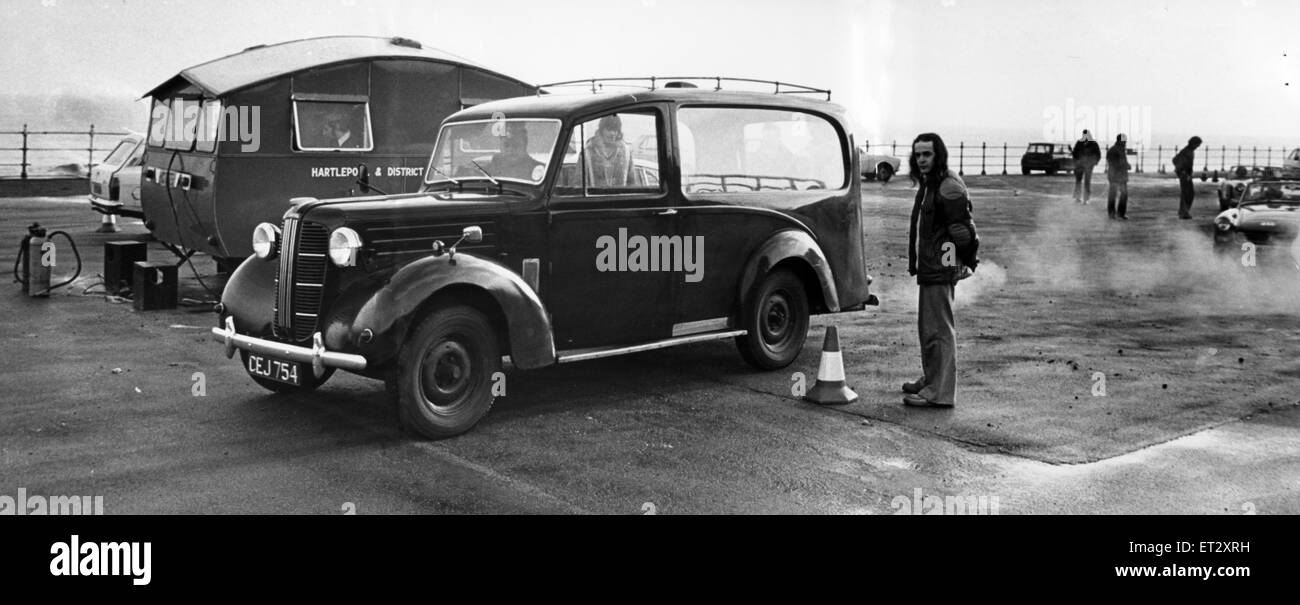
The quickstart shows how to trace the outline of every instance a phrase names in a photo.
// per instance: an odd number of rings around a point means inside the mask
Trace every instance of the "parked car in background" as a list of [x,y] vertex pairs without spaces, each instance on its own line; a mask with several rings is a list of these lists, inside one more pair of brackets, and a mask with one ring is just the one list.
[[1249,183],[1258,179],[1278,179],[1282,177],[1282,167],[1267,167],[1247,165],[1235,165],[1230,167],[1226,174],[1221,181],[1217,191],[1218,199],[1221,212],[1230,209]]
[[1239,251],[1241,245],[1248,242],[1254,245],[1260,262],[1284,250],[1290,251],[1290,255],[1283,255],[1292,263],[1300,262],[1295,256],[1295,249],[1300,228],[1300,180],[1257,180],[1247,184],[1233,207],[1220,213],[1215,220],[1215,244],[1220,250],[1231,253]]
[[1026,152],[1021,157],[1021,173],[1027,175],[1034,171],[1043,171],[1047,174],[1053,175],[1061,171],[1069,172],[1073,170],[1073,160],[1069,143],[1050,143],[1039,142],[1028,144]]
[[1295,178],[1300,179],[1300,148],[1295,148],[1284,158],[1283,168],[1288,178]]
[[139,218],[143,218],[140,197],[141,166],[144,149],[144,136],[140,134],[128,134],[113,148],[102,162],[92,168],[90,172],[90,191],[89,200],[92,207],[96,212]]
[[900,171],[901,163],[900,158],[885,154],[869,154],[870,145],[859,146],[859,164],[862,177],[869,180],[873,179],[882,182],[887,182]]
[[[214,335],[230,357],[237,352],[254,382],[274,392],[305,392],[319,387],[337,368],[385,381],[405,426],[428,438],[448,437],[470,430],[502,392],[503,357],[522,370],[716,339],[733,339],[745,361],[766,371],[786,367],[803,351],[810,315],[863,309],[878,302],[868,289],[859,176],[852,163],[851,130],[843,107],[826,102],[765,93],[663,88],[641,94],[539,95],[486,103],[451,115],[442,125],[418,193],[324,200],[296,199],[279,224],[261,223],[250,236],[255,253],[233,273],[224,291]],[[598,126],[610,116],[618,116],[624,144]],[[632,159],[632,146],[657,150],[653,156]]]

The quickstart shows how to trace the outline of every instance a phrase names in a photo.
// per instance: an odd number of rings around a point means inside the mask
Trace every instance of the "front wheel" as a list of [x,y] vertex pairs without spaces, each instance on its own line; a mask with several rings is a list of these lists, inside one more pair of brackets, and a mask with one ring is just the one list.
[[436,310],[422,321],[402,349],[399,358],[399,370],[388,389],[397,393],[399,417],[403,425],[425,437],[435,439],[454,436],[468,431],[488,412],[494,401],[493,386],[494,376],[502,367],[495,333],[488,319],[480,312],[468,306],[452,306]]
[[802,282],[791,270],[779,269],[768,274],[751,300],[747,301],[742,311],[741,324],[747,331],[746,335],[735,338],[737,346],[744,360],[759,369],[773,370],[785,367],[792,363],[802,350],[809,326],[809,302]]

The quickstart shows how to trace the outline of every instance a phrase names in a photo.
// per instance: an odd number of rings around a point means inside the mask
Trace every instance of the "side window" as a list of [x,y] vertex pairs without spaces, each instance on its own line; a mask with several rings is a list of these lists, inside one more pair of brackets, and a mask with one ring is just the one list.
[[222,116],[222,106],[219,100],[209,99],[203,102],[197,132],[196,151],[212,153],[216,148]]
[[151,147],[159,148],[163,147],[167,134],[170,118],[170,106],[166,99],[156,98],[153,101],[150,118],[150,124],[147,139],[147,145]]
[[778,191],[796,191],[820,189],[839,189],[847,185],[845,149],[837,129],[824,118],[803,112],[761,109],[685,107],[678,111],[678,132],[682,155],[683,187],[686,193]]
[[658,137],[655,114],[621,113],[604,116],[576,125],[567,144],[564,163],[562,167],[556,190],[560,195],[602,195],[632,193],[658,193],[662,191],[659,175]]
[[301,151],[372,150],[373,146],[368,102],[318,101],[294,100],[295,149]]

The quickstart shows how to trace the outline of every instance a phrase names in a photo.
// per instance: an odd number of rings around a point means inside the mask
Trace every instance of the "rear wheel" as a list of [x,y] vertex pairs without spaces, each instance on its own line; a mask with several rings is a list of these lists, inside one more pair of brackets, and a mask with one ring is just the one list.
[[747,331],[746,335],[736,338],[736,344],[743,358],[752,365],[763,370],[773,370],[787,366],[794,361],[802,350],[809,326],[809,302],[802,282],[791,270],[779,269],[768,274],[751,300],[747,302],[742,311],[742,325]]
[[403,347],[399,357],[399,369],[388,389],[397,394],[399,417],[402,424],[424,437],[436,439],[457,435],[468,431],[487,413],[494,401],[492,390],[493,375],[501,370],[501,365],[496,336],[489,321],[482,313],[471,307],[460,305],[437,309],[421,322]]
[[1031,172],[1030,168],[1026,165],[1022,164],[1021,169],[1022,175],[1027,175],[1031,174]]

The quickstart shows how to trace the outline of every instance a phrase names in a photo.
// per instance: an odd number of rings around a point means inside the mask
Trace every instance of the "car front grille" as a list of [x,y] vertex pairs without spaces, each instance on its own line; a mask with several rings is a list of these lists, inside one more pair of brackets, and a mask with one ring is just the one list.
[[296,342],[308,341],[319,328],[319,316],[324,294],[327,264],[328,231],[323,225],[291,217],[285,220],[283,227],[278,271],[275,289],[275,307],[273,327],[274,336]]

